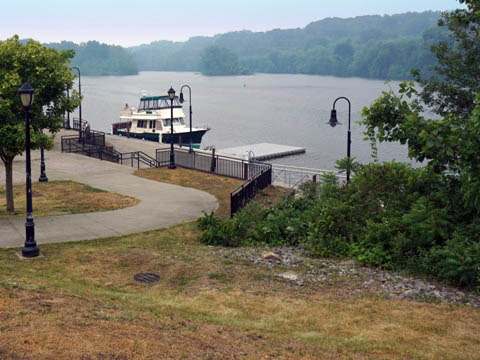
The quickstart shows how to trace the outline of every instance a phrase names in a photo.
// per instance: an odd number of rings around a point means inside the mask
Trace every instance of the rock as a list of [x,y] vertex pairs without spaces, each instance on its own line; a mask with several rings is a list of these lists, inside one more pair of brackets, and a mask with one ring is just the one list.
[[[273,248],[250,248],[220,249],[217,254],[225,259],[232,258],[245,260],[259,266],[273,268],[280,264],[288,268],[293,268],[299,266],[296,264],[303,264],[305,269],[299,270],[295,273],[291,271],[274,275],[278,278],[293,282],[298,286],[303,286],[308,283],[316,283],[320,286],[334,284],[341,280],[353,292],[367,291],[381,294],[384,296],[399,299],[412,299],[425,297],[426,300],[433,297],[443,301],[455,302],[459,304],[480,307],[480,296],[467,291],[439,285],[435,286],[424,279],[403,276],[396,273],[365,267],[355,266],[354,261],[338,261],[327,259],[309,258],[305,250],[291,247],[275,247]],[[49,304],[48,300],[45,305]]]
[[263,260],[264,259],[267,260],[271,260],[279,262],[283,261],[282,260],[280,256],[272,252],[267,252],[262,255]]
[[284,272],[286,273],[277,274],[277,276],[291,281],[297,281],[298,279],[298,275],[292,272]]
[[405,297],[412,298],[416,296],[418,296],[419,292],[418,290],[414,289],[410,289],[406,291],[402,294]]

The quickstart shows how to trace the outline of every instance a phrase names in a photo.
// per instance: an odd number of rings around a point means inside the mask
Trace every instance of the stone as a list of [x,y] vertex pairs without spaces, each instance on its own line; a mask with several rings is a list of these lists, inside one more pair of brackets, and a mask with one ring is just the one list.
[[417,296],[419,293],[419,291],[415,289],[410,289],[406,291],[402,294],[404,297],[408,297],[411,298]]
[[282,260],[280,256],[272,252],[267,252],[262,255],[263,260],[264,259],[267,260],[271,260],[279,262],[283,261]]
[[292,272],[284,272],[286,273],[277,274],[277,276],[278,276],[285,279],[292,281],[297,281],[298,279],[298,275]]

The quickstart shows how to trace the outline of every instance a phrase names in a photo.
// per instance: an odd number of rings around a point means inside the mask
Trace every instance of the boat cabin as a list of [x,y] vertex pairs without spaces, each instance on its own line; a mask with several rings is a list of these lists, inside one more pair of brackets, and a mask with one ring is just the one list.
[[[148,97],[142,97],[140,100],[140,104],[137,111],[145,111],[158,110],[169,109],[171,106],[171,102],[168,96],[152,96]],[[177,96],[174,97],[173,104],[173,108],[180,108],[182,107]]]

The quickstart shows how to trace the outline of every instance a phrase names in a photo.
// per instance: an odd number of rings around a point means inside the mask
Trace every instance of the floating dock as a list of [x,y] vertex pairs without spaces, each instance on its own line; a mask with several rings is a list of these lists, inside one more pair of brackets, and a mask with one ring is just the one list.
[[298,147],[282,145],[267,143],[261,143],[257,144],[254,144],[222,149],[218,149],[218,153],[240,156],[260,161],[270,159],[305,153],[306,149],[302,147]]

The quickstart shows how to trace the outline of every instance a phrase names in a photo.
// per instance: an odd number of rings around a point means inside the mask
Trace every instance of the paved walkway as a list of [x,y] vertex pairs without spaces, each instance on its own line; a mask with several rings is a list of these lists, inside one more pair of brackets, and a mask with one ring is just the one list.
[[[209,212],[216,209],[218,204],[215,198],[208,193],[193,189],[149,180],[135,176],[132,168],[75,154],[64,154],[57,151],[46,152],[47,177],[51,180],[71,180],[109,191],[131,196],[140,200],[138,205],[123,209],[105,212],[46,217],[35,217],[35,201],[33,202],[36,240],[39,244],[75,241],[123,235],[168,227],[182,222],[194,220],[202,215],[202,211]],[[24,217],[11,219],[0,219],[0,247],[23,247],[25,236]],[[25,183],[25,162],[23,157],[17,157],[14,163],[14,183]],[[38,152],[32,152],[32,174],[34,182],[39,177],[40,157]],[[5,171],[1,163],[0,168],[0,183],[5,184]]]

